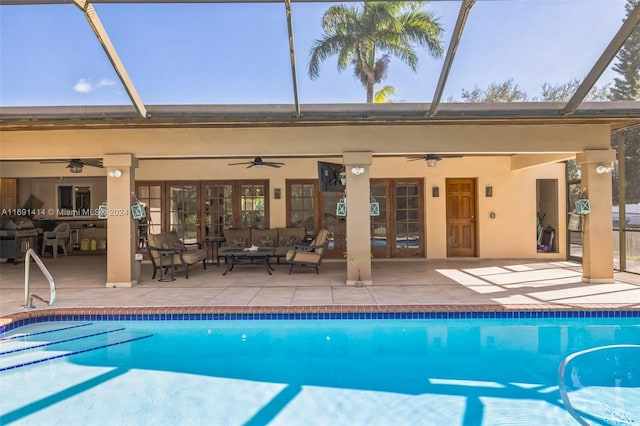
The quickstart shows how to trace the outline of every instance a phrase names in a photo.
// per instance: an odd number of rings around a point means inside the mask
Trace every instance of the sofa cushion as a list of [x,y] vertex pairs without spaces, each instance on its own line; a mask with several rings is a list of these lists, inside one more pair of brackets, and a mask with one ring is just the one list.
[[278,232],[278,247],[286,247],[290,248],[296,244],[300,244],[306,237],[306,231],[304,227],[290,227],[288,228],[277,228]]
[[251,243],[256,246],[263,248],[272,248],[277,246],[278,242],[278,229],[253,229],[251,232]]
[[251,229],[225,229],[224,232],[225,241],[223,246],[228,247],[243,248],[251,246]]

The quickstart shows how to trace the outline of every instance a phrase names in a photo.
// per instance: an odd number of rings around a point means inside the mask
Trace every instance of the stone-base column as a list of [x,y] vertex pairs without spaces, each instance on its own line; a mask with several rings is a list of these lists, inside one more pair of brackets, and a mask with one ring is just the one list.
[[346,192],[347,206],[346,229],[347,261],[347,285],[372,285],[371,262],[371,237],[369,208],[370,204],[370,178],[369,170],[372,160],[372,152],[344,152],[343,157],[346,175]]
[[138,164],[137,159],[131,154],[104,155],[103,164],[107,171],[107,278],[106,287],[132,287],[138,283],[134,280],[136,223],[131,215],[132,195],[135,191],[135,169]]
[[590,200],[590,213],[583,217],[583,282],[594,283],[614,283],[613,269],[612,206],[612,175],[611,171],[612,163],[615,159],[615,150],[587,150],[582,153],[578,153],[576,157],[577,162],[581,167],[581,178],[583,194]]

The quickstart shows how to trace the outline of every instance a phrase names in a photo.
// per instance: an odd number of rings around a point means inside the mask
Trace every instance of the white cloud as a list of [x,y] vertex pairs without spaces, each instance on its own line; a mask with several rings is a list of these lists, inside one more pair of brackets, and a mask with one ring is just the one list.
[[85,78],[81,78],[73,87],[74,91],[81,93],[88,94],[99,88],[104,87],[110,86],[114,86],[117,84],[112,80],[107,78],[103,78],[97,85],[92,84],[90,80]]
[[88,94],[94,90],[94,88],[88,80],[84,79],[80,79],[74,86],[73,88],[76,92]]

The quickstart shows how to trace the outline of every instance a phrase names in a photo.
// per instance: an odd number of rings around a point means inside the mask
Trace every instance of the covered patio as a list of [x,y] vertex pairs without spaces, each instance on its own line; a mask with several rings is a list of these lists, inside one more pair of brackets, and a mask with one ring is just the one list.
[[[55,279],[57,292],[54,307],[61,313],[85,309],[109,308],[115,312],[125,308],[177,309],[190,312],[217,307],[252,311],[270,309],[275,311],[314,310],[322,312],[334,309],[360,310],[399,309],[487,311],[510,309],[640,309],[640,275],[625,273],[615,273],[615,283],[586,285],[582,280],[581,266],[575,262],[501,259],[411,260],[373,260],[372,267],[377,278],[374,285],[361,287],[345,285],[345,261],[330,260],[322,264],[320,274],[304,269],[288,274],[288,265],[276,265],[272,277],[259,265],[242,267],[223,277],[224,268],[209,264],[206,270],[194,266],[186,280],[180,271],[173,282],[160,282],[151,279],[151,264],[142,263],[141,282],[133,288],[105,288],[106,258],[102,256],[46,258],[46,265]],[[24,266],[4,263],[0,265],[0,316],[35,311],[24,307]],[[33,263],[31,269],[31,292],[45,298],[49,298],[49,284]],[[47,305],[35,299],[36,310],[48,309]],[[77,267],[80,259],[83,267]]]

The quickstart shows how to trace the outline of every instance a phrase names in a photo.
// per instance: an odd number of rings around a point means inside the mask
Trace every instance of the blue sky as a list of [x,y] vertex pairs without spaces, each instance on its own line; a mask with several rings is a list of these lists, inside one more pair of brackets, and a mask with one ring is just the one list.
[[[144,104],[276,104],[293,102],[284,4],[240,4],[96,4],[96,9]],[[542,83],[562,83],[585,76],[620,26],[625,16],[625,0],[478,0],[472,10],[442,99],[460,99],[461,92],[512,78],[531,97],[539,96]],[[111,65],[80,10],[71,4],[36,6],[0,6],[0,106],[89,105],[120,105],[131,104]],[[311,81],[307,75],[308,56],[312,41],[321,35],[320,18],[331,3],[293,3],[293,19],[300,101],[304,103],[365,102],[364,90],[350,69],[340,74],[336,72],[336,59],[332,58],[322,64],[320,78]],[[417,75],[398,60],[392,60],[385,85],[393,85],[397,91],[394,100],[411,102],[431,102],[443,61],[431,58],[422,50]],[[448,45],[461,1],[432,1],[425,7],[437,15],[445,29],[443,44]],[[608,70],[597,84],[609,82],[617,75]]]

